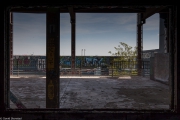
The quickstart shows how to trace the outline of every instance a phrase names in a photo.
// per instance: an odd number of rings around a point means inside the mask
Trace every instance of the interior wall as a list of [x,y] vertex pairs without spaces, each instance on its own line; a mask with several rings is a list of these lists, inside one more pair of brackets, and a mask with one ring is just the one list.
[[169,54],[167,53],[155,53],[154,56],[155,57],[150,59],[151,64],[150,68],[151,66],[151,77],[149,77],[153,80],[155,80],[163,82],[167,84],[169,84]]

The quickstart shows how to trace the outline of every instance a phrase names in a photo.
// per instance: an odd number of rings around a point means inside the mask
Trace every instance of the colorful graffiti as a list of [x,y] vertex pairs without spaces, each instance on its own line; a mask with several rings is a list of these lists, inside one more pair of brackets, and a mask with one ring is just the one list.
[[40,64],[39,58],[41,60],[42,60],[46,58],[46,56],[26,56],[17,55],[13,56],[13,68],[14,70],[19,69],[26,69],[27,70],[28,69],[37,70]]
[[31,62],[30,58],[27,56],[23,56],[16,58],[15,56],[15,59],[13,59],[14,66],[15,65],[23,66],[21,65],[29,66]]
[[[26,69],[41,70],[43,69],[44,71],[46,64],[46,56],[30,56],[17,55],[13,56],[13,69]],[[76,61],[76,66],[77,68],[84,67],[97,67],[102,66],[109,65],[110,61],[115,57],[109,56],[76,56],[75,63]],[[71,56],[60,56],[60,60],[59,65],[60,66],[64,68],[70,68],[71,66]]]
[[[45,70],[46,68],[46,56],[18,56],[13,56],[13,69],[26,69],[41,70]],[[114,59],[118,57],[119,56],[76,56],[75,62],[76,66],[76,68],[93,68],[100,67],[105,68],[111,64]],[[59,65],[61,68],[71,68],[71,56],[60,56],[60,60]]]
[[[76,56],[75,63],[76,61],[76,67],[83,67],[98,66],[102,66],[109,65],[111,59],[109,59],[113,57],[107,56]],[[66,67],[70,67],[71,63],[71,57],[69,56],[60,56],[60,65]]]

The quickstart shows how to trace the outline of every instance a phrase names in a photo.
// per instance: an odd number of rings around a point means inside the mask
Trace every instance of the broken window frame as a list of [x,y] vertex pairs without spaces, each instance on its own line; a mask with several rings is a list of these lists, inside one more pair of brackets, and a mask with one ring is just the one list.
[[[171,106],[169,110],[151,110],[127,109],[89,109],[70,109],[72,108],[66,109],[51,109],[47,108],[43,109],[42,108],[38,109],[39,108],[27,109],[12,109],[11,110],[9,101],[10,101],[9,97],[10,87],[10,69],[7,68],[10,68],[10,36],[10,16],[11,8],[15,7],[13,6],[14,7],[9,6],[4,13],[5,20],[4,21],[5,30],[4,39],[5,44],[3,44],[5,48],[4,65],[5,65],[4,72],[5,72],[3,76],[4,84],[3,92],[5,93],[4,97],[5,105],[3,111],[8,112],[22,112],[20,113],[26,112],[30,113],[45,112],[52,113],[57,112],[68,113],[72,113],[85,112],[89,113],[104,112],[108,112],[112,113],[117,112],[137,113],[166,113],[177,112],[178,108],[177,110],[176,103],[173,101],[178,101],[178,99],[177,97],[179,93],[178,94],[177,88],[174,83],[178,81],[175,80],[175,77],[177,80],[177,75],[174,71],[175,65],[173,61],[175,61],[174,50],[175,44],[177,37],[176,38],[177,32],[177,28],[174,28],[168,29],[169,37],[169,39],[174,39],[171,41],[169,40],[169,53],[171,54],[170,57],[170,66],[171,72],[170,70],[171,92]],[[177,19],[177,6],[170,6],[169,11],[169,20],[170,18],[168,25],[171,27],[176,25],[173,24],[177,24],[177,23],[176,19],[172,18],[175,16]],[[42,10],[42,11],[46,10],[46,8],[45,6]],[[174,14],[173,13],[174,11],[172,10],[176,10],[176,14]],[[173,35],[172,30],[176,31],[176,33],[174,33]],[[14,6],[17,7],[18,10],[18,6]],[[20,6],[19,9],[21,9]],[[173,17],[172,14],[174,15]]]

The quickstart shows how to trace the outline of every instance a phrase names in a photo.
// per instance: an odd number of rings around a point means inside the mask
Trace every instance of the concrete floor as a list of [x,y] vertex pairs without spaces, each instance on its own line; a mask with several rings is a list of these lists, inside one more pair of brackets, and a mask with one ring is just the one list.
[[[169,86],[155,81],[150,80],[149,77],[140,77],[136,76],[131,77],[127,77],[116,78],[104,77],[60,77],[60,108],[71,108],[80,109],[103,108],[111,108],[118,109],[122,108],[143,109],[169,109],[170,97]],[[45,108],[45,78],[41,77],[41,78],[35,77],[37,78],[18,78],[12,77],[10,83],[10,89],[21,101],[27,108]],[[16,108],[16,106],[10,101],[10,108]]]

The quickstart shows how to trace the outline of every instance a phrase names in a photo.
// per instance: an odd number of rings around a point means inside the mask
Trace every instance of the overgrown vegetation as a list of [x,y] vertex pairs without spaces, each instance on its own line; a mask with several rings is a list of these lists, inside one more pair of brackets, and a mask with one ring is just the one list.
[[120,42],[120,46],[119,44],[118,47],[114,47],[116,51],[117,52],[113,53],[111,51],[107,52],[109,53],[113,56],[119,56],[116,58],[114,58],[110,67],[112,69],[114,69],[113,74],[114,75],[122,75],[131,74],[135,74],[138,72],[135,69],[136,62],[137,52],[137,47],[135,46],[134,48],[123,42]]

